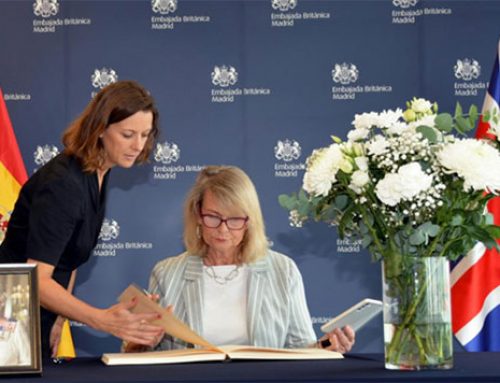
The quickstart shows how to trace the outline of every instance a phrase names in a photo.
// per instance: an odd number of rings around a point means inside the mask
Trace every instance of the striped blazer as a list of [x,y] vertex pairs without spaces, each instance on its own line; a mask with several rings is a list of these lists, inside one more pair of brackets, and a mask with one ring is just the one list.
[[[251,344],[255,346],[283,348],[293,348],[306,347],[315,342],[316,339],[306,301],[302,277],[294,261],[285,255],[269,250],[267,255],[249,266],[249,276],[247,318],[248,330]],[[178,256],[166,258],[155,265],[151,274],[149,288],[151,293],[159,294],[161,306],[173,305],[175,315],[199,334],[203,334],[202,322],[203,292],[202,284],[203,264],[201,257],[184,253]],[[167,349],[193,347],[167,335],[156,349]]]

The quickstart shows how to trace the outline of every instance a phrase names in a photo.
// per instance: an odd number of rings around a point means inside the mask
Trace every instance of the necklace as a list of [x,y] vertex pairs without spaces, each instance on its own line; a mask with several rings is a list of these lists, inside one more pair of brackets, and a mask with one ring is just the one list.
[[207,275],[211,278],[217,283],[221,285],[225,285],[229,282],[234,279],[238,276],[241,265],[238,265],[226,275],[224,276],[217,275],[213,266],[211,265],[205,268]]

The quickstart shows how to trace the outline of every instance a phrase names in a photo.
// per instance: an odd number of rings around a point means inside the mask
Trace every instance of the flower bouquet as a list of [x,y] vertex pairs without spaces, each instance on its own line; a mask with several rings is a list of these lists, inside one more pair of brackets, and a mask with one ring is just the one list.
[[280,204],[289,211],[292,226],[300,226],[308,219],[325,222],[337,228],[340,238],[353,237],[361,240],[362,245],[370,251],[374,260],[381,260],[383,265],[384,321],[386,368],[449,368],[452,364],[452,346],[448,270],[448,260],[454,260],[468,252],[479,241],[486,246],[499,248],[500,227],[494,225],[492,217],[486,210],[486,204],[500,188],[499,118],[497,111],[481,116],[493,126],[487,139],[471,139],[466,136],[475,126],[479,116],[476,106],[471,106],[466,115],[458,103],[454,114],[438,113],[438,104],[415,98],[408,102],[406,109],[387,110],[356,115],[345,142],[334,136],[329,146],[314,150],[308,159],[302,187],[299,192],[279,197]]

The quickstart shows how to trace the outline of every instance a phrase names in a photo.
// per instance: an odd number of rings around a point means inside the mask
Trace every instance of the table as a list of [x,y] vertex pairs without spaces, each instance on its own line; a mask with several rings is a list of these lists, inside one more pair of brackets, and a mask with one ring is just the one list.
[[43,376],[24,375],[0,377],[0,383],[14,382],[19,383],[72,383],[83,382],[87,383],[122,382],[126,383],[151,382],[392,382],[500,382],[500,353],[469,353],[462,352],[454,354],[454,368],[450,370],[408,371],[384,370],[383,354],[356,354],[348,355],[342,360],[294,361],[246,361],[212,362],[166,365],[142,366],[104,366],[98,358],[78,358],[68,363],[55,365],[48,361],[43,366]]

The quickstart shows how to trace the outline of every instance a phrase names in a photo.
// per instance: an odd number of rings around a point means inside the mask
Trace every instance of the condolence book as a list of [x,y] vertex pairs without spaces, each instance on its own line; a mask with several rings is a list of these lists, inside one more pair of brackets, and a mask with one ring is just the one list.
[[343,358],[342,354],[322,349],[312,348],[290,349],[284,349],[248,346],[244,345],[232,346],[215,346],[196,333],[171,313],[154,302],[135,285],[130,285],[120,296],[119,301],[126,302],[135,297],[139,301],[131,311],[135,313],[154,312],[160,314],[161,318],[150,323],[163,327],[166,333],[174,337],[202,347],[160,351],[129,353],[111,353],[103,354],[102,361],[108,365],[138,365],[179,363],[209,361],[220,361],[228,359],[289,360],[322,359],[339,359]]
[[194,362],[233,360],[239,359],[252,360],[295,360],[318,359],[339,359],[343,358],[342,354],[326,350],[314,348],[290,349],[267,348],[250,346],[231,346],[221,346],[214,349],[186,349],[131,353],[123,353],[103,354],[102,361],[108,365],[131,365],[164,364]]

